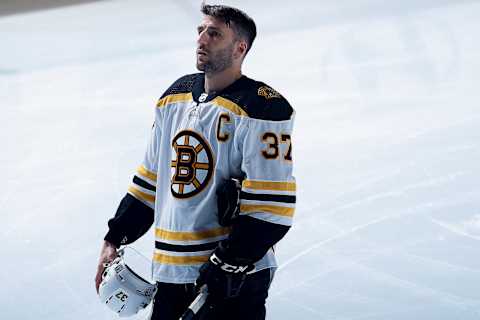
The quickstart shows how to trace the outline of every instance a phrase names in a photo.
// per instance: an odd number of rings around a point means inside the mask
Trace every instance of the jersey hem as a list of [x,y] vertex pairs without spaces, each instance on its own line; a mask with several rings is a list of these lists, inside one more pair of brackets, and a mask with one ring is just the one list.
[[[152,281],[164,283],[181,284],[186,284],[195,283],[195,282],[197,278],[176,279],[174,278],[158,276],[154,276]],[[253,274],[268,268],[275,269],[279,268],[277,264],[273,264],[271,265],[261,266],[261,267],[250,273],[248,274]]]

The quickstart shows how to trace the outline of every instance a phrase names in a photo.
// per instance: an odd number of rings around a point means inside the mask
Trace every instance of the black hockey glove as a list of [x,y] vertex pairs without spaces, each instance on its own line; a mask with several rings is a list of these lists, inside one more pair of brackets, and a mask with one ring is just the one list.
[[222,226],[230,226],[238,214],[239,210],[239,196],[241,187],[239,181],[235,179],[229,179],[223,183],[219,186],[216,192],[217,197],[218,217],[219,224]]
[[200,268],[200,274],[196,282],[196,287],[199,291],[205,284],[207,287],[209,299],[212,301],[217,301],[237,297],[240,293],[242,287],[248,272],[254,270],[254,265],[238,259],[229,258],[221,245],[220,245],[210,257],[208,261]]

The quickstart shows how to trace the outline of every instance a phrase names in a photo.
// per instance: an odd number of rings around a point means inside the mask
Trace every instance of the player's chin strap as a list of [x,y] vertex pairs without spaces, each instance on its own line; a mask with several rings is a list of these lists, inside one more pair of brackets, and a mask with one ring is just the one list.
[[199,293],[195,299],[190,305],[183,315],[181,317],[179,320],[194,320],[197,315],[202,308],[204,306],[208,296],[208,292],[207,287],[206,285],[203,285],[200,289]]
[[132,251],[142,258],[146,260],[149,264],[150,262],[150,260],[146,257],[139,251],[137,250],[133,247],[127,246],[125,246],[117,250],[117,256],[116,258],[109,262],[103,263],[103,267],[106,268],[110,267],[111,265],[115,263],[119,260],[123,258],[125,254],[125,250],[128,249]]
[[109,267],[117,263],[123,259],[125,255],[125,251],[127,248],[131,250],[147,261],[150,261],[143,254],[134,248],[129,246],[125,246],[122,248],[117,250],[117,257],[111,261],[103,263],[104,270],[102,275],[102,279],[105,277],[108,271]]

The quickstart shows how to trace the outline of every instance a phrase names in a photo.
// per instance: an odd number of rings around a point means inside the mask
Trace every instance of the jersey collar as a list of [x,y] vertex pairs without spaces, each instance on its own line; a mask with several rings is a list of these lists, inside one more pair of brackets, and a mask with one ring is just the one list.
[[193,100],[197,103],[201,103],[208,102],[212,100],[218,96],[222,96],[239,89],[244,85],[248,78],[244,74],[238,79],[234,82],[225,88],[219,91],[212,92],[208,94],[204,92],[205,74],[201,73],[195,80],[193,85],[192,92]]

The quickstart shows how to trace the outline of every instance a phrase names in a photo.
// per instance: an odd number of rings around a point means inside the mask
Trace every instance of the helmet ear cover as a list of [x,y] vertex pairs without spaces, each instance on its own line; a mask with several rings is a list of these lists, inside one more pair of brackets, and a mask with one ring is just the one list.
[[157,289],[156,285],[151,283],[140,276],[136,273],[127,265],[123,259],[122,251],[120,255],[111,263],[106,267],[102,277],[102,281],[99,288],[99,297],[102,303],[105,303],[111,310],[115,312],[121,317],[132,316],[148,306],[152,300],[155,294]]

